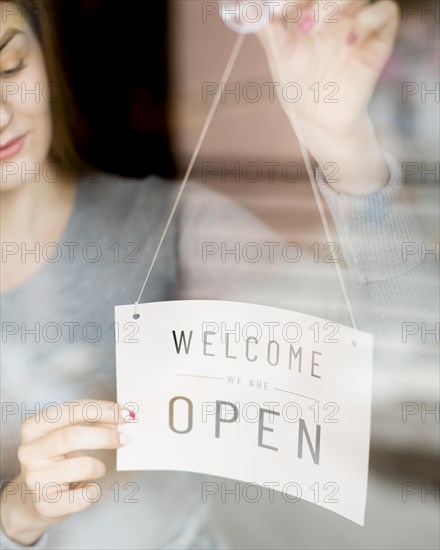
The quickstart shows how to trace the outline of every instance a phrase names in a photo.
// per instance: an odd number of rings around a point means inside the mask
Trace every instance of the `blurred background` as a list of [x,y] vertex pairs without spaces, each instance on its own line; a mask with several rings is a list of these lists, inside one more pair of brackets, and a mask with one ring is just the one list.
[[[203,101],[204,84],[219,82],[236,36],[223,24],[218,16],[203,16],[203,5],[215,3],[201,0],[166,0],[122,6],[117,0],[55,0],[54,4],[60,24],[64,58],[79,109],[77,145],[82,154],[91,164],[105,171],[140,178],[153,173],[167,178],[180,177],[185,170],[209,108],[213,95]],[[277,101],[271,103],[267,92],[256,102],[242,100],[237,104],[231,94],[220,105],[193,171],[194,178],[229,194],[254,211],[278,230],[306,234],[309,243],[316,219],[316,208],[309,200],[311,195],[297,141]],[[385,150],[393,154],[404,164],[405,181],[414,184],[422,212],[421,220],[431,241],[437,241],[436,202],[440,178],[438,161],[439,137],[439,0],[400,0],[402,19],[396,50],[381,78],[371,109],[377,132]],[[272,81],[262,49],[255,38],[250,35],[245,42],[230,80],[242,92],[247,83],[255,83],[265,90],[263,83]],[[270,215],[266,200],[275,200],[280,208],[293,194],[297,203],[306,209],[308,214],[284,224],[285,217]],[[274,170],[277,193],[273,193],[268,169],[264,168],[261,176],[251,167],[243,174],[226,173],[240,163],[240,171],[249,162],[261,166],[263,162],[280,163]],[[290,161],[302,165],[297,174],[293,168],[289,173],[290,182],[283,182],[282,169]],[[403,83],[408,91],[403,102]]]
[[[124,3],[112,0],[73,0],[56,2],[65,61],[78,104],[80,129],[76,143],[86,160],[102,170],[139,178],[152,174],[177,179],[183,175],[213,98],[203,101],[203,83],[218,83],[236,37],[216,16],[203,19],[203,0],[178,0]],[[258,502],[234,501],[233,497],[215,503],[217,523],[222,527],[230,544],[236,548],[412,548],[440,548],[439,496],[427,493],[439,480],[437,422],[401,422],[402,401],[426,402],[431,408],[438,399],[438,370],[427,373],[421,364],[416,372],[398,374],[382,388],[379,374],[373,437],[366,527],[362,528],[307,502],[291,504],[279,496],[271,504],[267,494]],[[325,237],[296,140],[280,106],[266,95],[259,102],[229,100],[220,104],[191,177],[235,199],[289,239],[307,247]],[[439,236],[439,38],[440,6],[438,1],[401,1],[402,19],[396,50],[381,79],[370,110],[384,148],[401,160],[413,207],[427,235],[428,248],[433,248]],[[247,37],[230,80],[236,83],[264,83],[272,80],[262,50],[255,38]],[[302,167],[294,181],[285,181],[278,169],[272,182],[267,174],[252,182],[255,174],[221,174],[221,163],[227,170],[250,163],[261,165],[270,162],[283,166],[293,161]],[[406,482],[414,485],[416,494],[404,502],[402,488]],[[413,93],[404,99],[403,83],[411,83]],[[219,167],[217,174],[206,174],[207,162]]]

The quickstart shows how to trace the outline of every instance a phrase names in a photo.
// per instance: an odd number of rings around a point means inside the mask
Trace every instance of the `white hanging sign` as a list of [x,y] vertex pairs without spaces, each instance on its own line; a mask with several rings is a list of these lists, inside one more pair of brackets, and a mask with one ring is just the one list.
[[127,406],[132,412],[133,419],[120,427],[129,437],[129,443],[117,451],[117,470],[179,470],[231,478],[272,488],[317,504],[362,525],[364,521],[367,486],[370,430],[373,341],[372,335],[323,319],[283,309],[238,302],[197,300],[149,303],[136,306],[140,318],[134,319],[134,305],[116,306],[117,341],[116,345],[118,402]]

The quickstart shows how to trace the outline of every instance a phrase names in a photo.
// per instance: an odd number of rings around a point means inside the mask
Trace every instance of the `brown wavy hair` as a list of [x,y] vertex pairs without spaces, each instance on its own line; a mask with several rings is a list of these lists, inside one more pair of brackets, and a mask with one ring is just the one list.
[[74,137],[76,109],[59,57],[60,48],[55,30],[54,11],[53,3],[49,0],[2,0],[16,4],[24,19],[32,29],[39,41],[42,49],[49,81],[55,92],[54,96],[50,100],[52,115],[53,134],[51,148],[49,154],[52,160],[63,166],[72,166],[83,167],[84,163],[80,159],[74,145]]

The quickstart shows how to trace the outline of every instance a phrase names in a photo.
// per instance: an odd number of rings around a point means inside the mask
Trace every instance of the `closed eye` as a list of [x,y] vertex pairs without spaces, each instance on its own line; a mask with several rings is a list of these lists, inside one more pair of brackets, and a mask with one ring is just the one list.
[[18,65],[10,69],[4,71],[0,71],[0,77],[10,76],[15,74],[24,69],[28,65],[25,65],[23,59],[21,59]]

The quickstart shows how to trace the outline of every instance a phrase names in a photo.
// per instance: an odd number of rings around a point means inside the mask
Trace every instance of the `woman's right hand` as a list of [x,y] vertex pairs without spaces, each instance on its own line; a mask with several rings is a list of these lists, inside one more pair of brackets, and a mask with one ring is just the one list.
[[8,537],[23,545],[33,544],[42,534],[49,525],[63,519],[70,514],[82,511],[95,503],[87,491],[90,482],[105,477],[106,469],[104,462],[94,457],[85,455],[81,451],[120,448],[124,443],[123,434],[118,433],[117,426],[127,417],[127,413],[118,403],[87,399],[58,406],[59,417],[53,421],[40,413],[29,418],[22,425],[21,443],[18,449],[18,458],[21,465],[21,473],[12,481],[16,484],[10,492],[5,486],[2,500],[1,525]]

